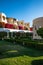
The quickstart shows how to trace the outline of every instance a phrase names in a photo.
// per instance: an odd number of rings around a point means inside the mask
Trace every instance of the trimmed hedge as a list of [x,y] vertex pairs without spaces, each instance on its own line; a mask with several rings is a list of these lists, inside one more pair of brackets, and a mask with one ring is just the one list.
[[7,39],[3,39],[6,41],[13,43],[15,40],[11,38]]
[[32,47],[40,50],[43,50],[43,42],[42,45],[39,41],[27,40],[21,40],[23,39],[19,40],[21,39],[17,40],[16,38],[16,42],[22,45],[23,45],[24,42],[24,46],[28,47]]
[[10,39],[5,39],[6,41],[11,42],[16,42],[16,44],[22,45],[27,47],[31,47],[41,50],[43,50],[43,42],[42,45],[39,41],[27,39],[22,39],[18,38],[20,39],[16,38],[8,38]]

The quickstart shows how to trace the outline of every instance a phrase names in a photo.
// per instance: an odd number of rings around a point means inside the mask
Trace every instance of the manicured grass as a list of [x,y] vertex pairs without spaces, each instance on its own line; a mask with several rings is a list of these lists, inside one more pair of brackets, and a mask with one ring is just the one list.
[[0,65],[34,65],[31,63],[35,60],[43,59],[43,51],[42,50],[38,50],[33,48],[29,48],[19,45],[12,43],[4,41],[0,41]]

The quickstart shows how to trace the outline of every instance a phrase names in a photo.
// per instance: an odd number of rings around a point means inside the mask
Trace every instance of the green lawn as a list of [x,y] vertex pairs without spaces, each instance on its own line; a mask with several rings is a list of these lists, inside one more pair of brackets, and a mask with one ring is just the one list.
[[33,65],[33,63],[31,63],[35,60],[37,60],[42,59],[43,61],[43,51],[32,48],[27,48],[23,46],[22,46],[12,43],[4,41],[0,41],[0,65]]

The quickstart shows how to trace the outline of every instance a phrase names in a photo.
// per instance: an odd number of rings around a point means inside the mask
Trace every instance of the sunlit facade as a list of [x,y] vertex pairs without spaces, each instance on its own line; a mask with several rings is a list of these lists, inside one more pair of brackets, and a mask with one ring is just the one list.
[[7,16],[3,13],[0,13],[0,27],[9,28],[10,29],[14,29],[25,30],[29,30],[30,26],[29,23],[24,23],[24,21],[22,20],[20,21],[14,18],[10,18],[6,17]]
[[33,20],[33,39],[43,39],[37,34],[37,30],[42,27],[43,27],[43,17],[40,17]]
[[7,32],[7,37],[9,37],[9,32],[11,32],[11,38],[13,36],[13,32],[21,32],[19,33],[23,32],[25,33],[29,32],[27,33],[32,33],[34,32],[30,30],[30,24],[28,23],[26,23],[22,20],[20,21],[14,18],[6,17],[7,16],[3,13],[0,13],[0,32],[4,32],[2,31]]

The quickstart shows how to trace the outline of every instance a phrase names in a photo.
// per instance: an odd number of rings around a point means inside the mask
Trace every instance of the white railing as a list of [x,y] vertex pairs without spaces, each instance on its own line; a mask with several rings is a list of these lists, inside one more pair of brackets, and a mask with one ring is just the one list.
[[33,31],[23,30],[12,29],[6,28],[0,28],[0,33],[1,31],[10,32],[24,32],[27,33],[25,32],[32,33],[33,33]]

